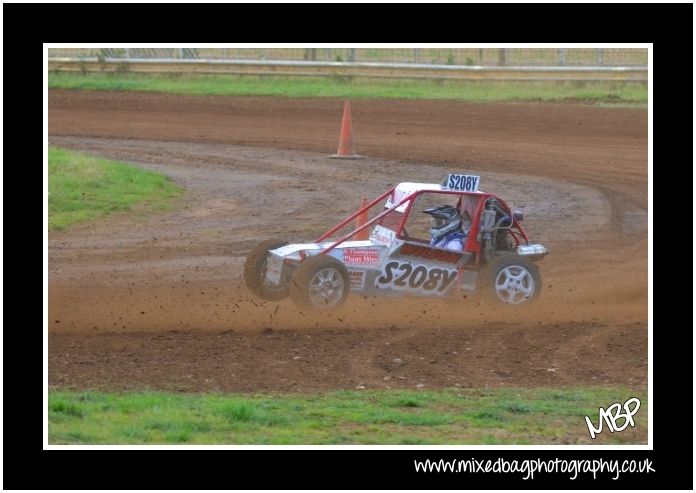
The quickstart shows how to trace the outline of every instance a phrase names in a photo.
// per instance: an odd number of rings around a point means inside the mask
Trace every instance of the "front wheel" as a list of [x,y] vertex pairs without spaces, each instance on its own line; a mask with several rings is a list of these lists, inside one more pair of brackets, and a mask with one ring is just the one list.
[[347,269],[341,262],[332,257],[325,255],[317,255],[304,260],[294,275],[290,284],[290,297],[298,307],[321,311],[329,311],[337,308],[345,302],[350,290],[350,283]]
[[504,257],[490,265],[488,281],[488,289],[491,296],[494,300],[500,303],[516,305],[533,302],[539,297],[541,288],[541,277],[537,267],[531,261],[518,257]]
[[289,289],[286,285],[276,286],[269,284],[266,280],[266,269],[269,251],[278,248],[288,243],[276,240],[269,240],[261,243],[254,248],[246,259],[244,266],[244,278],[246,286],[252,293],[261,298],[268,301],[276,301],[284,299],[288,296]]

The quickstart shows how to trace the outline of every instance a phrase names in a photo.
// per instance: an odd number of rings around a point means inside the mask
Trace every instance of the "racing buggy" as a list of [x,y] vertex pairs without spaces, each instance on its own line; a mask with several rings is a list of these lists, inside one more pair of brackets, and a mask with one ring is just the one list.
[[[264,300],[277,301],[289,296],[298,307],[324,311],[338,308],[352,291],[363,296],[424,296],[455,300],[481,290],[495,302],[514,305],[528,304],[540,297],[541,279],[536,263],[549,252],[542,244],[531,244],[522,226],[523,214],[517,210],[513,211],[501,198],[478,189],[480,176],[448,173],[441,184],[416,183],[406,182],[397,184],[311,242],[290,244],[276,240],[265,241],[252,250],[244,265],[244,279],[249,290]],[[468,233],[461,242],[459,251],[433,247],[429,237],[429,216],[420,213],[443,204],[456,208],[460,215],[471,219]],[[340,230],[351,229],[348,233],[339,235]],[[358,218],[358,226],[353,229],[352,224]]]

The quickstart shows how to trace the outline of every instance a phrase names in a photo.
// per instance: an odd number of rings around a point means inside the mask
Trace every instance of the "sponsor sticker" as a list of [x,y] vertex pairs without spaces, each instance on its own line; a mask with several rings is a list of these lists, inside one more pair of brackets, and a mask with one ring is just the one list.
[[362,291],[364,290],[365,280],[365,271],[354,271],[350,270],[349,273],[351,288],[351,290]]
[[390,229],[377,225],[374,230],[372,234],[370,239],[375,242],[382,244],[387,245],[391,244],[395,237],[396,233]]
[[[388,209],[392,207],[403,200],[407,196],[413,194],[417,189],[413,185],[409,184],[400,184],[389,197],[385,205],[385,208]],[[397,207],[395,210],[404,213],[408,206],[409,206],[410,200]]]
[[343,262],[356,265],[374,265],[379,263],[380,258],[380,254],[379,250],[372,248],[345,248],[343,251]]
[[400,251],[401,255],[413,256],[443,262],[456,264],[462,257],[464,254],[454,251],[439,249],[416,245],[408,243],[404,243]]

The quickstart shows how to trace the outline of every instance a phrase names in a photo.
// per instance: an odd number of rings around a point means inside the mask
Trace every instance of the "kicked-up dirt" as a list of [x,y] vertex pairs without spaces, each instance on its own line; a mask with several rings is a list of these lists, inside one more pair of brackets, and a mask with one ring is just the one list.
[[[342,106],[340,100],[177,96],[157,94],[49,91],[49,143],[130,162],[165,173],[187,189],[172,211],[143,217],[118,216],[49,234],[49,386],[82,388],[253,391],[316,391],[363,386],[370,388],[525,386],[621,385],[641,389],[647,385],[647,230],[647,114],[644,110],[610,109],[569,105],[481,104],[435,101],[362,100],[351,102],[357,150],[367,158],[359,161],[329,160],[337,145]],[[520,310],[495,308],[475,298],[454,306],[432,299],[365,299],[354,295],[337,313],[317,315],[298,311],[289,300],[271,304],[257,299],[244,287],[240,272],[246,255],[261,239],[276,238],[294,242],[313,239],[356,208],[361,196],[374,197],[398,181],[438,182],[449,171],[474,172],[482,176],[482,189],[493,191],[525,213],[525,227],[533,241],[545,244],[552,252],[540,264],[544,291],[537,305]]]

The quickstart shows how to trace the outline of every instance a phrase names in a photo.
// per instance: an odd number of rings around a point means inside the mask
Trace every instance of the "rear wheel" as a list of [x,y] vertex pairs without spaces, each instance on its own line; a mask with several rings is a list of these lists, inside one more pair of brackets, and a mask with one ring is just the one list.
[[533,302],[539,297],[541,288],[541,277],[537,267],[530,261],[517,256],[506,256],[492,263],[489,269],[488,282],[487,288],[492,299],[500,303],[516,305]]
[[277,301],[286,298],[289,292],[288,286],[284,285],[276,286],[269,284],[266,280],[266,267],[269,254],[269,250],[278,248],[288,243],[276,240],[269,240],[261,243],[254,248],[246,259],[244,266],[244,278],[246,286],[252,293],[261,298],[268,301]]
[[350,290],[350,283],[347,269],[341,262],[332,257],[325,255],[318,255],[305,259],[293,276],[290,286],[290,297],[299,307],[322,311],[329,311],[337,308],[345,302]]

